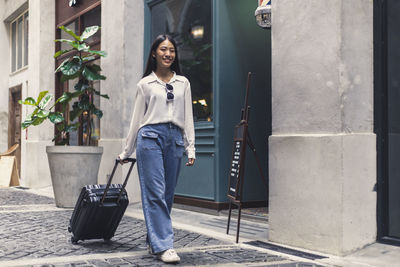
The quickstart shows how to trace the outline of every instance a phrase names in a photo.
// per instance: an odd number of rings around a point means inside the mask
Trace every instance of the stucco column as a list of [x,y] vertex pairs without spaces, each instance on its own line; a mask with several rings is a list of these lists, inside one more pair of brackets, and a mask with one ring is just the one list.
[[275,242],[340,255],[346,254],[375,241],[376,237],[376,194],[374,187],[376,180],[376,139],[373,128],[373,0],[305,0],[301,1],[279,0],[272,3],[272,135],[269,139],[270,201],[270,226],[269,239]]
[[[29,0],[29,32],[28,41],[29,45],[28,66],[28,75],[26,80],[21,77],[20,81],[22,84],[22,98],[24,99],[28,96],[37,98],[40,91],[47,90],[54,95],[54,59],[55,19],[55,1],[51,0],[37,1],[33,0]],[[21,162],[21,181],[24,186],[33,187],[51,186],[51,180],[45,146],[54,144],[50,141],[54,138],[54,127],[52,123],[46,121],[42,125],[29,127],[28,131],[22,131]],[[34,110],[23,105],[22,110],[22,119],[26,119],[24,118]]]
[[[109,95],[110,100],[104,99],[101,100],[101,105],[104,115],[100,122],[101,128],[99,145],[105,147],[99,172],[99,183],[105,183],[107,177],[111,172],[115,158],[122,152],[129,129],[134,103],[137,83],[141,78],[143,70],[144,17],[144,1],[118,0],[113,1],[102,1],[102,32],[101,47],[108,53],[107,57],[101,59],[102,73],[108,78],[101,82],[101,92]],[[136,168],[131,176],[127,188],[128,193],[131,202],[140,200],[140,194],[136,170]],[[122,173],[120,167],[113,182],[121,182],[125,177],[127,170],[126,164]]]

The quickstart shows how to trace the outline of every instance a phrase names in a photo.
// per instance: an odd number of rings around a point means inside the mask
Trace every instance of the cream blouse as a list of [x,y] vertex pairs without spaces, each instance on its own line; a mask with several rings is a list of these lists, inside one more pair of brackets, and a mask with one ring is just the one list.
[[192,106],[191,89],[188,79],[183,76],[174,74],[169,83],[173,88],[174,99],[171,101],[167,101],[167,96],[166,83],[161,81],[153,71],[151,74],[141,79],[137,85],[136,99],[128,135],[126,140],[126,144],[123,152],[119,155],[120,159],[127,159],[136,149],[136,143],[138,130],[145,125],[171,122],[181,128],[188,158],[195,158],[195,140],[193,116]]

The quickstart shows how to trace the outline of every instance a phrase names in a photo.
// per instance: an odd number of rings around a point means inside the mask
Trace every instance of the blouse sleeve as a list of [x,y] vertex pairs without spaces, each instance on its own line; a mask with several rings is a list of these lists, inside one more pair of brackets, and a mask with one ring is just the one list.
[[131,120],[129,132],[126,140],[126,144],[124,149],[123,151],[119,156],[120,159],[125,159],[135,152],[136,146],[137,135],[139,128],[142,117],[143,118],[145,111],[145,96],[141,85],[139,84],[137,87],[136,97],[134,106],[133,111],[132,119]]
[[185,89],[185,93],[184,120],[184,138],[185,148],[188,155],[188,158],[195,158],[195,134],[194,130],[193,111],[192,104],[191,89],[190,84],[187,80],[187,85]]

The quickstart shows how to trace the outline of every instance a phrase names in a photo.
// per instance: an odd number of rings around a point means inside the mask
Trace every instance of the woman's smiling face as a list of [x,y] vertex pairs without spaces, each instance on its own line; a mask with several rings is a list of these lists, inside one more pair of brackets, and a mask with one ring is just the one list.
[[166,40],[160,43],[155,52],[153,52],[153,57],[157,58],[156,59],[157,64],[157,68],[170,68],[175,59],[175,48],[172,42],[170,42],[167,38]]

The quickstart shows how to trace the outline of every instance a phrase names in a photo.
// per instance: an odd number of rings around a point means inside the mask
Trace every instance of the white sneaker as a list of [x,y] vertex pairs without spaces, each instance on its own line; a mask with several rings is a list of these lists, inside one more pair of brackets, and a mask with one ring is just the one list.
[[174,249],[168,249],[164,251],[157,254],[159,255],[157,255],[158,259],[159,259],[165,263],[176,263],[180,262],[180,257],[179,257]]

